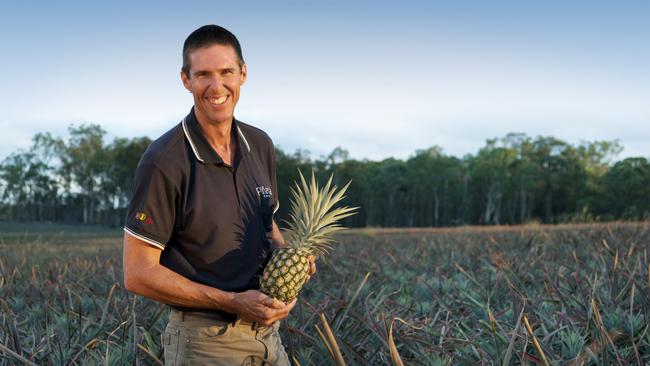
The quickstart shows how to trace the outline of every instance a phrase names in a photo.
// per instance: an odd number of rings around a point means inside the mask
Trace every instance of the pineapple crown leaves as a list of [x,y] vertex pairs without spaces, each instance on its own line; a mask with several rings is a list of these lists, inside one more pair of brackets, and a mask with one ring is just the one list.
[[318,255],[325,254],[331,247],[332,239],[330,238],[332,234],[345,228],[338,224],[338,220],[354,215],[357,207],[333,207],[344,198],[344,194],[351,182],[349,182],[339,190],[332,183],[333,176],[332,174],[324,187],[319,187],[316,181],[313,170],[309,184],[299,170],[300,179],[291,190],[292,197],[290,205],[290,220],[286,222],[288,226],[284,231],[287,238],[287,246]]

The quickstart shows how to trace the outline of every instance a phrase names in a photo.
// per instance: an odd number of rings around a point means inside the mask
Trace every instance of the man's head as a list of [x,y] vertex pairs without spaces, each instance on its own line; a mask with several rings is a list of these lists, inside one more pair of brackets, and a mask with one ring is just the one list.
[[194,97],[194,112],[200,124],[217,125],[232,122],[235,107],[239,99],[241,85],[246,82],[247,69],[241,54],[241,48],[235,36],[224,28],[214,25],[207,25],[196,30],[186,39],[183,49],[183,67],[181,71],[181,78],[184,86]]
[[239,42],[235,35],[226,29],[217,25],[205,25],[192,32],[186,39],[183,46],[183,63],[182,70],[188,77],[191,64],[190,55],[191,52],[197,49],[206,48],[215,44],[232,47],[236,53],[238,58],[238,62],[240,67],[245,64],[242,53],[241,47]]

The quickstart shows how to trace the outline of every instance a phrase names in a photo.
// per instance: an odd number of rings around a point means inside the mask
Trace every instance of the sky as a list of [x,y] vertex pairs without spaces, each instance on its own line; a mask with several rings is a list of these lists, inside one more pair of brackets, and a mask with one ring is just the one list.
[[309,1],[267,1],[251,2],[191,1],[182,2],[70,1],[4,1],[0,6],[0,68],[4,71],[0,87],[0,160],[18,149],[28,149],[33,135],[42,131],[65,137],[69,125],[100,124],[107,132],[107,143],[115,137],[157,137],[178,123],[192,106],[192,97],[180,84],[181,48],[186,35],[203,24],[220,24],[238,36],[249,71],[235,115],[238,119],[264,129],[283,151],[308,150],[314,158],[328,155],[337,145],[349,151],[351,158],[377,160],[391,157],[406,159],[418,150],[440,145],[445,153],[459,157],[477,152],[489,139],[515,132],[559,138],[571,144],[600,140],[618,140],[624,148],[619,158],[650,155],[650,1]]

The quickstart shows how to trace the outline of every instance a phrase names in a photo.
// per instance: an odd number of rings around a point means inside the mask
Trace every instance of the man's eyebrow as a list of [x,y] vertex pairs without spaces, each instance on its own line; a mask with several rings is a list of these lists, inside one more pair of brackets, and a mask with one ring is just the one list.
[[225,67],[223,68],[211,71],[209,70],[198,70],[196,71],[191,75],[195,76],[199,76],[208,74],[213,72],[216,73],[221,73],[226,71],[230,71],[234,72],[238,70],[238,68],[236,67]]

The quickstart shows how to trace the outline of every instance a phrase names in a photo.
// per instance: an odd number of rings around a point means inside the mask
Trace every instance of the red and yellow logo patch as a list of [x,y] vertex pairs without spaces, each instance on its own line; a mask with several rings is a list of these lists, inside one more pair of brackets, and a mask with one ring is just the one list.
[[150,225],[154,223],[154,222],[152,218],[147,216],[144,212],[138,212],[137,214],[136,212],[135,218],[140,221],[142,221],[146,224]]

